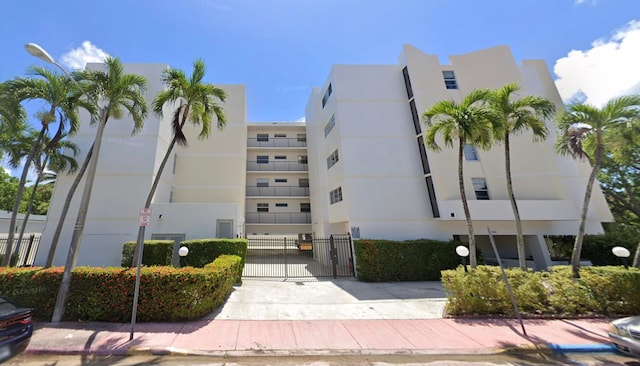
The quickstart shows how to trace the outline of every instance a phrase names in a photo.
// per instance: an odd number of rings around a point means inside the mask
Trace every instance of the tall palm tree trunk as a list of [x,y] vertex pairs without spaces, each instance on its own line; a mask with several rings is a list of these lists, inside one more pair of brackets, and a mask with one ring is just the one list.
[[595,162],[587,182],[578,232],[574,244],[571,261],[572,271],[572,276],[576,279],[580,278],[579,272],[581,253],[585,232],[586,220],[591,196],[594,183],[599,172],[603,156],[603,148],[602,146],[600,133],[598,130],[597,140],[597,144]]
[[[22,241],[26,228],[30,214],[33,208],[33,204],[37,191],[37,189],[42,177],[42,171],[37,176],[35,183],[34,183],[32,192],[29,199],[27,210],[24,217],[21,228],[16,245],[16,253],[20,254],[20,248]],[[45,159],[44,166],[46,166],[47,159]],[[25,254],[28,256],[28,253]]]
[[37,139],[25,161],[25,164],[21,176],[10,220],[7,244],[5,250],[2,266],[8,266],[10,262],[10,256],[11,258],[13,244],[17,222],[17,218],[21,201],[23,196],[29,168],[33,160],[39,149],[46,131],[46,127],[43,126],[39,134]]
[[525,253],[525,247],[522,229],[522,224],[517,204],[513,190],[511,171],[510,150],[510,145],[509,132],[506,132],[504,137],[505,151],[505,167],[507,186],[508,194],[514,216],[516,227],[516,243],[520,269],[526,270],[527,268]]
[[92,156],[94,145],[93,143],[88,151],[84,161],[73,182],[66,197],[55,232],[54,233],[52,241],[47,258],[45,268],[48,268],[52,266],[55,254],[64,223],[72,200],[76,190],[86,171]]
[[62,279],[56,300],[52,320],[53,323],[59,323],[63,317],[70,287],[71,281],[71,273],[76,264],[79,253],[79,249],[82,237],[93,186],[98,161],[102,138],[108,117],[108,107],[104,107],[101,114],[101,118],[98,126],[94,143],[94,152],[88,168],[87,175],[76,222],[73,233],[65,266]]
[[464,186],[463,161],[464,152],[463,151],[464,145],[464,141],[461,137],[459,140],[458,169],[458,174],[460,193],[467,225],[469,241],[470,263],[471,268],[476,268],[477,264],[476,251],[475,239],[473,230],[473,226],[470,212],[466,196],[466,192]]
[[[148,209],[159,184],[160,178],[172,152],[177,140],[175,132],[172,140],[168,147],[166,152],[155,176],[149,193],[146,200],[144,208]],[[132,262],[132,267],[137,267],[138,263],[138,258],[143,248],[144,237],[146,226],[139,226],[137,241]],[[186,123],[189,110],[188,105],[185,109],[180,126],[181,131]]]
[[640,268],[640,242],[639,242],[635,252],[634,258],[632,264],[633,268],[634,267]]

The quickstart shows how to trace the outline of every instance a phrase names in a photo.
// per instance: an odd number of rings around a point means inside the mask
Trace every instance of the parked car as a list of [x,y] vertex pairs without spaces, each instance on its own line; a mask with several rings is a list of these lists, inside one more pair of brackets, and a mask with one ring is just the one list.
[[32,313],[32,309],[21,307],[4,298],[0,297],[0,363],[1,363],[21,353],[28,345],[33,332]]
[[610,325],[610,329],[608,333],[610,341],[614,344],[619,351],[636,357],[640,357],[640,316],[634,316],[619,319],[612,321]]

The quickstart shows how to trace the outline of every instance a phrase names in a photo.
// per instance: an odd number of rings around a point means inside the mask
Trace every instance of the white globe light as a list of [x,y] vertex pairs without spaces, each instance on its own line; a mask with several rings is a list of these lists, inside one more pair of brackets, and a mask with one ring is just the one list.
[[456,252],[459,256],[466,257],[469,255],[469,251],[467,247],[461,245],[456,247]]
[[617,247],[612,248],[612,251],[615,256],[622,258],[626,258],[630,256],[630,252],[629,250],[625,248],[620,246],[615,246]]
[[189,251],[189,249],[188,248],[183,246],[179,248],[179,256],[184,257],[188,255]]

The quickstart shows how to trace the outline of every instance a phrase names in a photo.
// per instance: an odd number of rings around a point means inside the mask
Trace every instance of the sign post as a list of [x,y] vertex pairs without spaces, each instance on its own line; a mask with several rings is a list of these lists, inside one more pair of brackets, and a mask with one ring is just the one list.
[[[140,283],[140,271],[142,263],[143,249],[143,244],[144,238],[139,237],[136,243],[140,246],[137,261],[136,275],[134,292],[134,296],[132,310],[131,321],[130,340],[132,340],[134,336],[134,329],[135,325]],[[144,208],[140,210],[138,224],[141,227],[145,227],[149,225],[151,220],[151,208]],[[142,233],[145,231],[141,231]]]

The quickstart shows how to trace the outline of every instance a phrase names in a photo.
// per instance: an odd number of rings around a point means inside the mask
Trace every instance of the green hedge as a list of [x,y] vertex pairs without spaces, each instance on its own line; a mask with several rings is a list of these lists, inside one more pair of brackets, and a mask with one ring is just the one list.
[[[577,280],[571,279],[571,266],[555,266],[548,272],[540,272],[524,271],[518,268],[505,269],[520,310],[524,315],[553,315],[566,316],[589,315],[624,315],[640,313],[640,270],[635,268],[625,269],[620,266],[596,267],[581,267],[581,279]],[[466,274],[461,268],[442,271],[442,281],[448,296],[447,312],[453,315],[515,315],[499,266],[480,266]]]
[[241,266],[243,269],[247,252],[247,239],[240,238],[238,239],[220,239],[212,238],[210,239],[201,239],[189,240],[181,242],[180,246],[186,246],[189,250],[189,254],[185,257],[185,261],[188,266],[191,266],[201,268],[210,263],[216,258],[224,254],[240,256],[241,260]]
[[[170,266],[172,261],[174,242],[173,240],[145,240],[142,259],[142,264],[146,266],[150,266],[154,265],[159,266]],[[132,267],[132,264],[136,245],[136,241],[124,242],[122,253],[122,261],[121,263],[122,267]]]
[[[205,268],[142,267],[139,300],[137,314],[137,321],[173,321],[194,320],[210,313],[223,302],[232,290],[235,280],[241,272],[241,258],[237,256],[221,256]],[[123,322],[130,322],[136,269],[79,267],[72,272],[71,287],[65,313],[64,320]],[[51,319],[57,293],[62,276],[63,267],[47,268],[0,268],[0,287],[2,295],[20,304],[34,309],[34,317],[45,322]]]
[[354,240],[354,247],[357,260],[358,280],[375,282],[384,281],[420,281],[439,280],[442,270],[454,268],[460,263],[454,249],[461,244],[453,241],[448,242],[429,240],[393,241],[387,240]]

